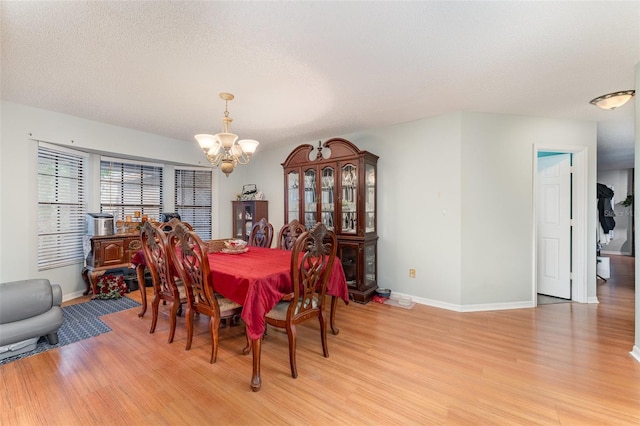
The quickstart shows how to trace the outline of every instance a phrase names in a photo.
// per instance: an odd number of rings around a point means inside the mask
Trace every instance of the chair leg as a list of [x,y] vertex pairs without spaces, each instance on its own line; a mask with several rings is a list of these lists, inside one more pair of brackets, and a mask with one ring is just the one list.
[[296,345],[297,333],[295,325],[292,325],[286,329],[288,337],[289,347],[290,364],[292,377],[295,378],[297,377],[296,354]]
[[173,301],[170,308],[170,330],[168,339],[168,343],[172,343],[175,335],[177,319],[177,315],[178,309],[181,305],[179,301]]
[[159,305],[160,299],[156,296],[154,295],[152,302],[151,309],[152,307],[152,321],[149,333],[151,334],[155,332],[156,327],[158,318]]
[[324,357],[329,357],[327,342],[327,326],[326,321],[321,311],[318,317],[320,324],[321,341],[323,350],[323,353]]
[[220,317],[211,317],[209,324],[210,331],[212,342],[212,351],[211,356],[210,363],[215,363],[217,358],[218,341],[219,335],[218,329],[220,325]]
[[193,332],[194,311],[189,307],[188,306],[186,312],[185,316],[187,333],[187,338],[185,350],[190,350],[192,344]]

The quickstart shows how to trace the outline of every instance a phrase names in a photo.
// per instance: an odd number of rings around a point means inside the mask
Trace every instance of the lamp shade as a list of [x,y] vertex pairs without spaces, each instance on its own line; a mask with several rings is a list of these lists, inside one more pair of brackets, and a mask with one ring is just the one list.
[[238,137],[236,134],[230,133],[219,133],[215,135],[218,139],[223,148],[227,150],[231,148],[236,141]]
[[214,135],[206,134],[198,134],[194,136],[197,141],[202,149],[206,152],[207,151],[217,142],[217,140]]
[[254,153],[259,143],[258,141],[249,139],[244,139],[239,141],[238,140],[238,144],[246,154],[250,155]]

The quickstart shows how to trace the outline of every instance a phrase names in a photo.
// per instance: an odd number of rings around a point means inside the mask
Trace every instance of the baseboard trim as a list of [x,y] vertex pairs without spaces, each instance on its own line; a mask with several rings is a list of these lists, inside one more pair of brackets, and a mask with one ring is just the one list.
[[504,303],[477,304],[471,305],[459,305],[415,296],[401,293],[393,292],[394,295],[407,297],[411,298],[413,302],[420,304],[438,308],[446,309],[451,311],[460,312],[470,312],[489,311],[515,309],[530,308],[535,307],[535,303],[531,301],[512,302]]
[[78,298],[85,296],[83,295],[84,291],[82,290],[78,290],[80,291],[72,292],[74,293],[65,294],[62,301],[64,302]]
[[636,345],[634,345],[633,350],[629,353],[633,356],[632,357],[636,359],[636,361],[640,362],[640,347]]
[[631,252],[626,253],[628,252],[615,251],[611,251],[601,250],[600,253],[606,255],[616,255],[627,256],[631,256]]

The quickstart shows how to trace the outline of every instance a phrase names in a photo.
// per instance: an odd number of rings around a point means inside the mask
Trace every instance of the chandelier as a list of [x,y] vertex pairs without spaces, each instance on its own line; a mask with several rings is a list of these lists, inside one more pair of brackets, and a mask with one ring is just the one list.
[[635,94],[635,90],[626,90],[607,94],[598,97],[590,101],[590,103],[604,109],[612,110],[621,106],[627,103]]
[[249,163],[251,155],[255,152],[259,142],[255,140],[244,139],[237,141],[238,137],[236,134],[230,132],[230,124],[233,120],[229,117],[228,106],[228,102],[234,99],[234,95],[229,93],[220,93],[220,97],[225,101],[225,107],[224,116],[222,119],[222,132],[214,135],[206,134],[196,134],[195,138],[206,155],[209,162],[215,167],[220,166],[221,170],[228,177],[233,171],[238,164],[245,164]]

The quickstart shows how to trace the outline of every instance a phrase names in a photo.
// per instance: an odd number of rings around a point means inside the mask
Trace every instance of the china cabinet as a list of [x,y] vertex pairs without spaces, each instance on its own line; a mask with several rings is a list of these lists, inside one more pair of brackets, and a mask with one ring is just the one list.
[[377,241],[376,190],[377,156],[369,152],[360,150],[347,139],[333,138],[315,147],[309,144],[300,145],[292,151],[282,165],[284,170],[285,212],[285,224],[296,218],[309,229],[320,221],[336,233],[338,241],[338,256],[342,263],[349,288],[350,298],[356,302],[365,303],[371,300],[377,287]]
[[251,231],[254,224],[261,219],[264,218],[268,221],[268,201],[264,200],[257,200],[255,201],[232,201],[233,219],[233,238],[244,240],[248,242]]

